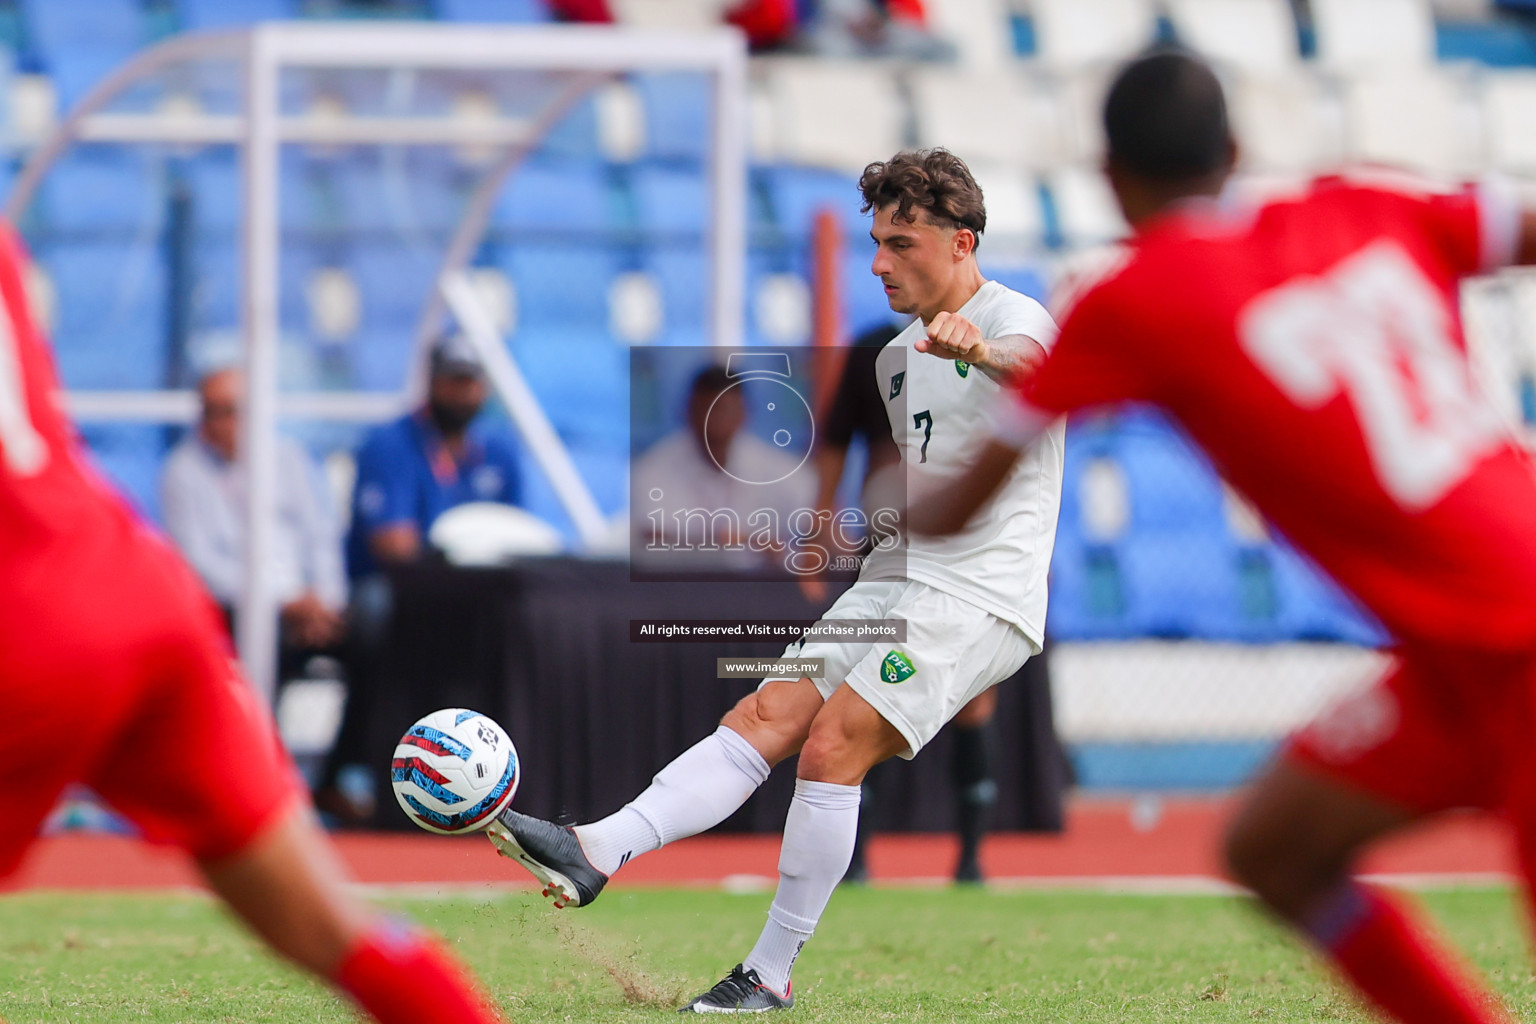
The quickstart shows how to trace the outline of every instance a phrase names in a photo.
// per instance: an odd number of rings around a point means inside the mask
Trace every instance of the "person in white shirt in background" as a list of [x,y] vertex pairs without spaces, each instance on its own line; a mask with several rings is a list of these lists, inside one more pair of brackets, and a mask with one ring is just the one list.
[[[236,369],[218,367],[199,380],[200,417],[195,428],[173,449],[161,473],[161,509],[167,532],[231,621],[245,580],[246,497],[242,470],[238,456],[238,414],[243,395],[243,379]],[[281,436],[277,443],[278,521],[274,541],[274,580],[280,603],[282,644],[289,650],[313,650],[336,647],[345,633],[343,613],[347,599],[341,529],[320,470],[298,442]]]

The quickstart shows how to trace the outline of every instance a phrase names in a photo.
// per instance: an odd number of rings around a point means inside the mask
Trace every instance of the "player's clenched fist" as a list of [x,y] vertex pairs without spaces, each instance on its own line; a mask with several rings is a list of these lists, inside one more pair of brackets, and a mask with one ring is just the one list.
[[942,358],[958,360],[974,364],[986,362],[987,346],[980,330],[975,324],[965,318],[950,312],[940,312],[928,323],[925,338],[918,339],[915,344],[916,349]]

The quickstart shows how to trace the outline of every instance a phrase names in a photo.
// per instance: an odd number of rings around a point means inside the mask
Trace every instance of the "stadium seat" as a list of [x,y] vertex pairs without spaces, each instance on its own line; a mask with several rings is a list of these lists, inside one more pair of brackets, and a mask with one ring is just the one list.
[[159,425],[131,424],[86,424],[81,429],[81,437],[90,454],[90,460],[139,513],[153,522],[160,522],[159,480],[162,462],[166,453],[166,428]]
[[74,151],[55,165],[44,179],[41,200],[44,226],[48,230],[74,233],[86,232],[98,237],[104,232],[116,234],[125,241],[142,232],[158,234],[166,215],[166,195],[160,166],[131,151],[118,149],[102,151]]
[[350,158],[327,163],[326,172],[335,176],[332,182],[344,228],[351,230],[389,231],[413,238],[427,233],[444,238],[458,224],[468,197],[452,180],[453,169],[446,161],[429,159],[427,154],[396,149],[372,151]]
[[1033,0],[1032,6],[1038,58],[1046,64],[1063,69],[1117,61],[1141,50],[1154,39],[1156,32],[1156,14],[1151,0]]
[[1170,432],[1155,433],[1125,428],[1113,446],[1112,455],[1126,476],[1132,533],[1170,533],[1188,531],[1220,536],[1225,536],[1224,498],[1219,479],[1204,458],[1187,440]]
[[1124,237],[1128,228],[1107,182],[1098,170],[1084,167],[1069,167],[1052,174],[1047,181],[1055,213],[1057,230],[1063,242],[1070,247],[1083,247],[1104,244]]
[[710,193],[701,169],[681,169],[668,166],[637,166],[630,177],[634,195],[638,226],[649,235],[662,234],[700,239],[708,226]]
[[986,70],[1002,68],[1012,63],[1014,56],[1011,27],[1011,13],[1008,0],[946,0],[930,7],[934,32],[956,47],[959,64],[968,68]]
[[571,342],[609,338],[608,291],[620,268],[617,254],[602,245],[586,243],[528,242],[514,244],[499,262],[516,286],[518,313],[515,337],[527,332],[542,336],[565,335]]
[[1476,121],[1468,80],[1461,74],[1441,69],[1383,69],[1349,82],[1345,97],[1348,154],[1355,160],[1393,165],[1432,175],[1452,177],[1475,171],[1480,153],[1474,127]]
[[869,217],[861,212],[862,198],[856,178],[843,173],[812,168],[783,166],[764,169],[763,174],[776,225],[785,238],[798,241],[810,236],[816,214],[824,208],[833,211],[848,238],[867,239],[870,223]]
[[767,85],[772,109],[775,156],[780,160],[840,170],[855,175],[872,160],[885,159],[902,149],[905,142],[905,113],[895,81],[889,73],[874,65],[818,59],[776,61],[768,72]]
[[1291,70],[1264,74],[1237,74],[1229,84],[1228,93],[1234,129],[1241,140],[1240,156],[1245,169],[1261,172],[1301,174],[1338,163],[1343,153],[1343,139],[1334,128],[1337,118],[1329,116],[1330,110],[1319,78],[1308,69],[1297,67]]
[[983,256],[1001,246],[1014,250],[1038,247],[1044,241],[1045,224],[1039,188],[1034,178],[1009,165],[970,163],[969,167],[983,193],[987,216],[987,226],[984,233],[985,243],[980,251]]
[[1125,593],[1126,623],[1132,635],[1210,639],[1236,639],[1242,628],[1239,613],[1235,548],[1220,534],[1181,531],[1135,535],[1116,547]]
[[52,0],[25,0],[26,18],[33,43],[41,53],[58,88],[62,105],[67,109],[84,96],[86,92],[148,41],[143,7],[132,0],[72,0],[68,4]]
[[1384,630],[1305,559],[1287,546],[1276,544],[1273,548],[1272,570],[1274,575],[1277,606],[1277,631],[1286,640],[1324,640],[1379,647],[1389,642]]
[[661,159],[701,160],[708,155],[712,112],[711,80],[705,75],[689,73],[636,75],[632,82],[639,93],[644,113],[645,131],[644,153],[647,157]]
[[567,235],[574,232],[598,236],[616,224],[613,194],[602,165],[586,161],[561,161],[557,163],[536,162],[526,165],[513,174],[498,199],[494,222],[519,237],[526,235]]
[[261,21],[289,19],[296,16],[295,6],[292,0],[241,0],[237,4],[226,0],[178,0],[177,5],[183,27],[189,30],[239,27]]
[[601,337],[575,337],[558,332],[523,331],[515,338],[510,350],[553,425],[566,441],[619,452],[625,449],[629,392],[628,348]]
[[1017,72],[968,73],[940,67],[920,70],[911,76],[910,83],[919,145],[944,146],[974,166],[987,163],[1042,170],[1060,160],[1056,125],[1046,98],[1037,86]]
[[1536,71],[1485,72],[1482,87],[1482,108],[1485,121],[1487,163],[1502,171],[1520,174],[1536,174],[1536,133],[1531,130],[1536,121]]
[[1288,0],[1168,0],[1168,8],[1176,33],[1183,43],[1213,61],[1252,73],[1274,74],[1290,70],[1299,60],[1297,29]]
[[154,389],[165,385],[167,281],[157,236],[126,245],[122,242],[38,242],[35,255],[53,284],[56,295],[53,345],[63,383],[70,389]]
[[451,21],[497,23],[501,22],[522,23],[538,23],[552,20],[548,5],[544,0],[434,0],[437,13],[442,19]]
[[1396,65],[1427,65],[1435,59],[1435,29],[1427,0],[1310,0],[1316,43],[1316,60],[1327,69],[1356,75],[1366,68]]
[[[439,251],[402,245],[362,244],[341,265],[353,275],[361,297],[361,320],[357,334],[349,343],[356,383],[364,389],[397,389],[403,384],[414,347],[417,322],[434,279],[441,256]],[[308,275],[303,282],[307,299],[312,280]]]
[[1060,120],[1060,144],[1064,155],[1069,161],[1095,166],[1101,163],[1105,147],[1102,110],[1110,83],[1111,70],[1102,65],[1062,73],[1057,81],[1055,100]]
[[662,331],[656,343],[670,345],[703,345],[708,343],[709,329],[707,297],[708,277],[704,252],[696,247],[665,246],[648,249],[642,255],[642,267],[660,287],[663,312]]

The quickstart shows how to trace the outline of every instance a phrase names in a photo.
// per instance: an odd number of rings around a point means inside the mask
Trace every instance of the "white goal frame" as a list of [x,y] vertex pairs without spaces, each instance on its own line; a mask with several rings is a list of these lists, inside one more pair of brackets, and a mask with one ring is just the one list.
[[[600,26],[514,26],[424,23],[278,23],[231,31],[192,33],[167,40],[136,55],[96,86],[33,154],[12,188],[5,211],[14,223],[26,209],[48,171],[71,147],[84,143],[236,146],[242,152],[241,331],[247,390],[241,433],[248,502],[245,584],[239,607],[237,643],[246,673],[257,690],[270,700],[276,684],[277,612],[269,555],[274,537],[278,416],[372,422],[401,412],[421,386],[419,367],[414,367],[402,394],[339,392],[278,395],[279,287],[279,153],[284,145],[325,143],[341,145],[496,146],[504,155],[484,174],[458,224],[417,329],[418,354],[448,311],[487,360],[488,376],[585,541],[593,542],[604,528],[597,506],[467,281],[465,270],[487,228],[496,197],[507,180],[568,111],[596,89],[628,72],[687,72],[708,74],[712,81],[709,321],[714,345],[740,345],[744,312],[746,221],[746,47],[735,29],[680,33]],[[449,118],[366,116],[313,119],[283,115],[279,94],[281,73],[290,68],[543,71],[565,73],[570,79],[531,123],[510,119],[468,123]],[[146,114],[110,112],[109,105],[132,86],[190,61],[217,61],[244,68],[243,110],[238,114]],[[75,392],[66,395],[71,413],[79,419],[185,423],[195,418],[195,397],[187,391]]]

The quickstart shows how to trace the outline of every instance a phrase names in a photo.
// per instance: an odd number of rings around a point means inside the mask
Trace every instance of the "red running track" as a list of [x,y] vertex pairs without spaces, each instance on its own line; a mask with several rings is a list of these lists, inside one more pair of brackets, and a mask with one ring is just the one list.
[[[1024,883],[1100,883],[1108,879],[1198,884],[1219,879],[1218,839],[1232,804],[1228,799],[1176,799],[1134,805],[1125,801],[1079,800],[1070,805],[1067,832],[1057,836],[1001,834],[990,837],[982,853],[988,879]],[[532,886],[523,870],[497,857],[483,837],[460,839],[397,833],[338,833],[334,839],[359,882],[388,886]],[[41,840],[5,889],[134,889],[198,886],[195,869],[180,852],[118,837],[72,834]],[[1364,863],[1367,872],[1397,875],[1480,876],[1512,873],[1514,861],[1510,843],[1490,819],[1457,815],[1386,843]],[[615,880],[616,885],[716,885],[739,876],[775,877],[779,837],[726,835],[688,839],[635,861]],[[875,838],[868,853],[871,875],[876,882],[915,882],[946,878],[952,870],[956,848],[951,836],[892,835]]]

